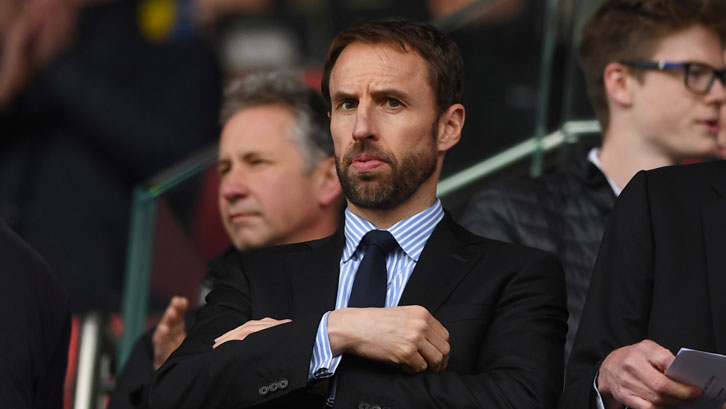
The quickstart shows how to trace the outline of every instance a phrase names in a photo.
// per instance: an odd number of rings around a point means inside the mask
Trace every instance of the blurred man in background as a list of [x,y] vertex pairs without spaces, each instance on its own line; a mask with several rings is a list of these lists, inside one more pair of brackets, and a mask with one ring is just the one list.
[[[218,204],[223,223],[235,247],[212,263],[212,274],[220,273],[229,254],[237,251],[317,239],[331,235],[337,228],[342,206],[341,189],[335,169],[332,140],[329,131],[327,112],[324,101],[318,92],[304,85],[291,74],[269,72],[253,74],[230,85],[226,93],[222,116],[224,126],[220,138],[218,167],[220,178]],[[174,297],[156,329],[139,340],[118,380],[108,409],[142,407],[145,389],[153,373],[181,343],[186,335],[186,327],[191,324],[191,318],[184,319],[190,301],[182,297]],[[205,283],[209,287],[216,276],[212,275]]]
[[566,358],[570,353],[580,319],[605,223],[617,196],[637,171],[680,163],[685,160],[711,158],[716,156],[720,106],[726,101],[721,82],[715,79],[714,70],[723,66],[721,46],[723,13],[715,2],[708,0],[607,0],[584,27],[579,52],[580,60],[586,75],[589,94],[602,130],[602,146],[583,154],[561,172],[539,178],[500,183],[484,189],[473,198],[463,219],[464,226],[481,235],[551,251],[561,257],[565,272],[569,310]]
[[218,115],[221,96],[221,77],[214,52],[197,36],[192,33],[154,42],[143,34],[138,24],[139,0],[5,0],[0,7],[0,31],[2,35],[0,69],[0,214],[10,226],[45,258],[69,293],[74,314],[96,309],[117,310],[125,261],[132,189],[136,185],[214,141],[219,133]]

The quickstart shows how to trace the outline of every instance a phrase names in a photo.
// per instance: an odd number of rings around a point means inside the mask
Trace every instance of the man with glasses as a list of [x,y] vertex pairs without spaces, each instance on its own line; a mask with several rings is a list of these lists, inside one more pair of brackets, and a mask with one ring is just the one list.
[[584,28],[580,54],[587,76],[589,90],[603,129],[604,144],[596,159],[611,185],[618,188],[628,185],[616,204],[605,231],[567,370],[566,387],[561,403],[562,409],[601,408],[623,408],[644,409],[686,405],[703,393],[698,387],[677,382],[664,375],[681,347],[724,353],[726,346],[717,335],[724,331],[719,280],[726,270],[713,271],[724,253],[725,240],[721,237],[726,213],[722,209],[724,163],[709,163],[676,170],[669,168],[641,173],[629,181],[637,171],[675,164],[685,159],[716,154],[721,108],[726,99],[724,57],[723,1],[693,0],[610,0],[605,2]]
[[721,43],[723,12],[715,0],[606,0],[585,26],[582,33],[579,55],[587,80],[588,91],[602,130],[602,147],[583,152],[562,171],[535,179],[502,183],[485,189],[475,196],[462,221],[465,227],[481,235],[551,251],[560,256],[565,272],[569,310],[566,356],[570,353],[578,327],[606,220],[620,191],[639,170],[677,164],[686,160],[710,158],[716,155],[716,137],[719,125],[719,107],[726,97],[723,87],[726,79]]

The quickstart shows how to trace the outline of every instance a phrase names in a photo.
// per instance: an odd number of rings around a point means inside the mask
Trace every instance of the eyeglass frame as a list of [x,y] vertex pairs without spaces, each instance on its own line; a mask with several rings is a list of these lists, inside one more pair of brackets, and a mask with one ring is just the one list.
[[[699,62],[676,62],[661,60],[656,61],[648,60],[625,60],[619,62],[624,65],[633,68],[646,70],[669,71],[684,69],[684,75],[683,77],[685,88],[697,95],[705,95],[709,93],[713,86],[717,77],[726,89],[726,68],[719,70],[707,64]],[[704,91],[699,91],[688,85],[689,72],[694,65],[700,66],[712,71],[712,74]]]

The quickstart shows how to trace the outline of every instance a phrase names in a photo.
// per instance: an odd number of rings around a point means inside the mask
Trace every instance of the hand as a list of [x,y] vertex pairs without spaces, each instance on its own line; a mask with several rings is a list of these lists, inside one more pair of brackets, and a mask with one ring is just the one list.
[[609,354],[601,365],[597,381],[598,389],[602,396],[606,408],[621,408],[625,405],[633,409],[652,409],[670,407],[678,407],[686,405],[703,393],[699,387],[679,383],[665,376],[665,372],[674,359],[673,353],[650,340],[644,340],[639,343],[617,349]]
[[278,320],[267,317],[260,320],[251,320],[240,326],[229,331],[216,339],[213,348],[216,348],[227,341],[236,340],[244,340],[249,335],[253,333],[286,323],[291,322],[291,320],[289,319]]
[[328,317],[328,333],[333,354],[350,353],[369,359],[397,364],[407,373],[417,373],[425,371],[440,372],[446,368],[450,351],[448,331],[422,306],[403,306],[384,308],[347,308],[331,312]]
[[178,348],[186,337],[184,318],[189,305],[188,299],[180,296],[174,296],[170,302],[152,336],[152,340],[154,355],[154,370],[156,371],[168,358],[172,352]]
[[33,0],[25,3],[14,11],[15,14],[4,29],[4,36],[1,40],[0,57],[0,109],[6,105],[23,89],[34,73],[50,61],[70,43],[74,34],[77,15],[77,6],[69,0]]

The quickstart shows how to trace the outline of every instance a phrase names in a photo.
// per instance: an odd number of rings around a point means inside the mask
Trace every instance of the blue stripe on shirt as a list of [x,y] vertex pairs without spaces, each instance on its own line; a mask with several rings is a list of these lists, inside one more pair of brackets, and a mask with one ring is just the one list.
[[[438,223],[442,220],[444,213],[438,198],[432,207],[398,222],[388,229],[399,244],[399,248],[387,256],[386,261],[388,280],[386,299],[385,303],[386,307],[397,306],[401,296],[428,239]],[[346,308],[356,272],[366,250],[360,243],[363,237],[368,231],[377,229],[373,224],[345,209],[345,244],[341,258],[338,290],[335,309]],[[332,376],[340,363],[341,355],[333,356],[328,338],[327,325],[328,312],[321,319],[316,337],[309,373],[310,379],[319,379]]]

